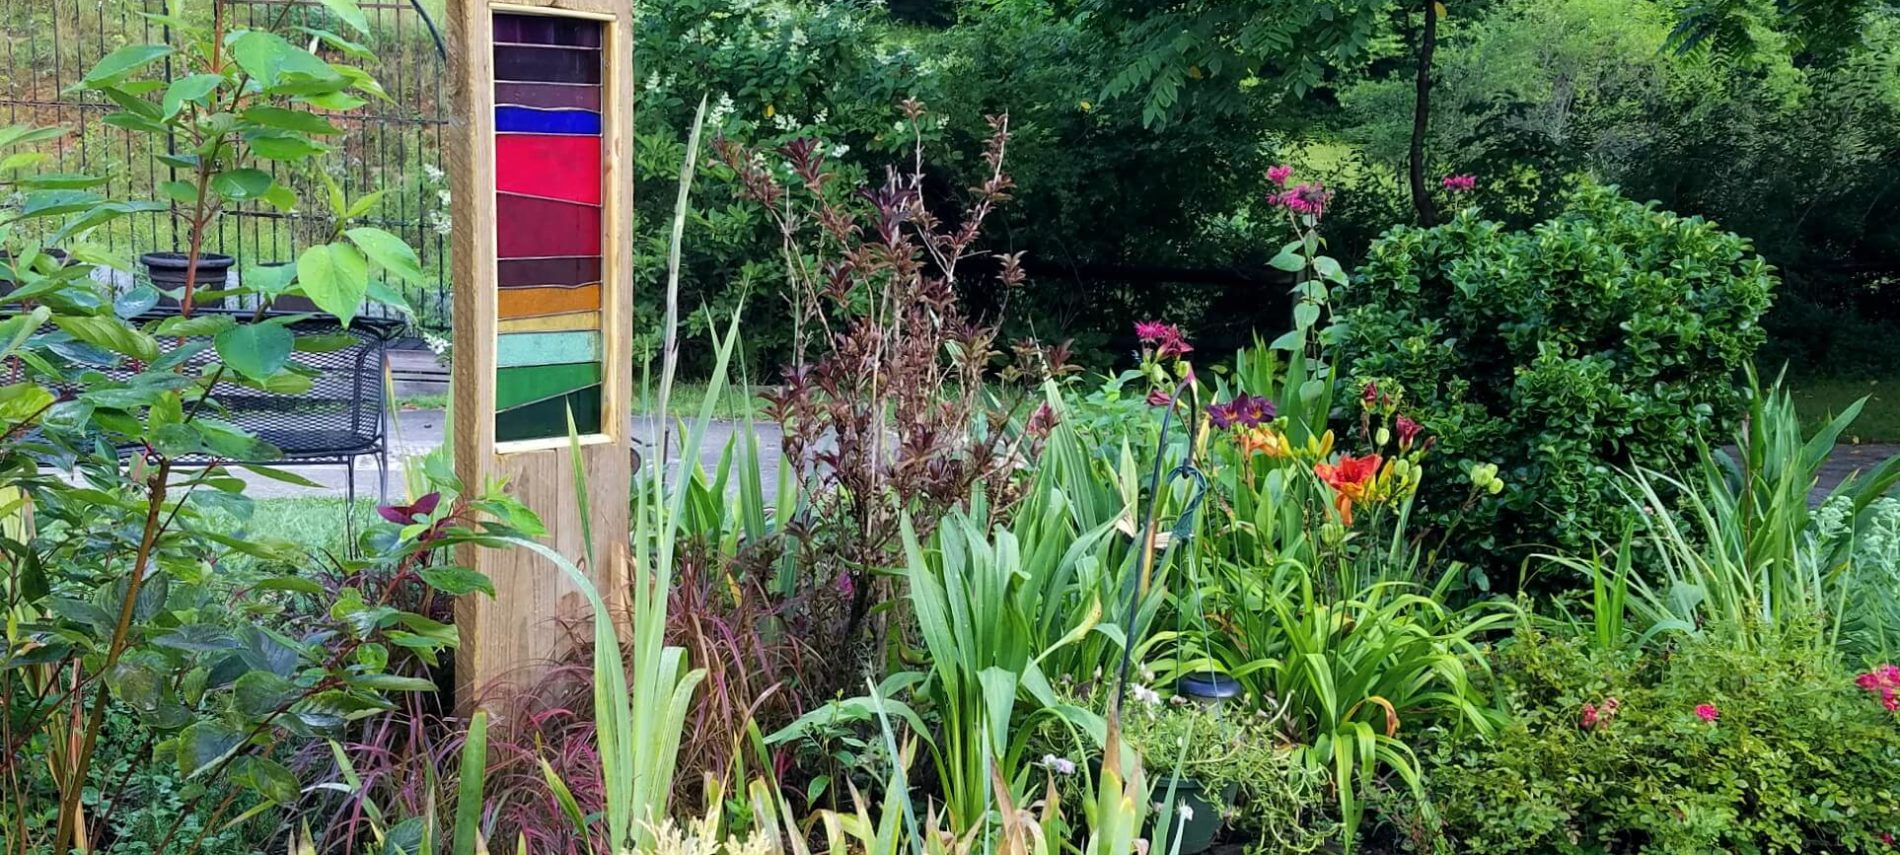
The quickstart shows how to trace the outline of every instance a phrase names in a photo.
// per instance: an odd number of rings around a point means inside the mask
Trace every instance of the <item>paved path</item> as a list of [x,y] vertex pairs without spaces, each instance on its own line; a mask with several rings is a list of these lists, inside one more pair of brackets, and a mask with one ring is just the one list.
[[[403,458],[425,455],[443,443],[446,413],[438,410],[404,410],[390,428],[390,496],[401,497]],[[233,470],[249,484],[249,494],[255,498],[343,496],[346,488],[346,470],[339,465],[321,466],[285,467],[321,485],[315,488],[291,485],[238,470]],[[762,456],[763,473],[768,499],[775,488],[780,456],[780,432],[777,424],[761,422],[756,425]],[[743,423],[731,421],[713,421],[699,451],[702,465],[711,472],[729,440],[743,435]],[[373,499],[377,496],[378,470],[374,458],[358,458],[355,468],[358,496]],[[658,423],[650,416],[634,416],[630,421],[630,433],[645,460],[655,459],[648,444]]]

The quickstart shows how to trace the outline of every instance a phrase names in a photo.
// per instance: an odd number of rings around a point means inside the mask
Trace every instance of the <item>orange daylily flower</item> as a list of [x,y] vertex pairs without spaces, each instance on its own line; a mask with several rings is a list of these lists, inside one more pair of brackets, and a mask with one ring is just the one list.
[[1353,523],[1352,506],[1355,501],[1363,501],[1367,496],[1367,492],[1378,472],[1383,461],[1380,455],[1373,454],[1362,457],[1343,455],[1336,464],[1318,463],[1314,465],[1314,473],[1336,493],[1335,503],[1340,513],[1342,524],[1349,526]]
[[1270,426],[1262,426],[1244,431],[1238,434],[1237,441],[1244,457],[1250,457],[1256,453],[1263,453],[1272,458],[1284,458],[1291,455],[1291,447],[1285,436]]

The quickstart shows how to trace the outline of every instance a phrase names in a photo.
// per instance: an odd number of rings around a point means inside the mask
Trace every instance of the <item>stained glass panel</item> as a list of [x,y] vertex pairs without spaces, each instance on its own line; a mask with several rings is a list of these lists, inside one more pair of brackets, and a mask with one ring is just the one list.
[[603,26],[596,20],[498,12],[493,15],[495,120],[498,322],[496,396],[496,440],[501,442],[566,436],[569,410],[582,434],[600,432],[602,424],[601,349],[604,166],[602,140]]

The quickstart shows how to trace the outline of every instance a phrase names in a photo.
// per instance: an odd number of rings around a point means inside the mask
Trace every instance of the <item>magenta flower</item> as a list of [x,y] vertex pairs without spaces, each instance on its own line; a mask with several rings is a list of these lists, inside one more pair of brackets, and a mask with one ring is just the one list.
[[1171,335],[1161,341],[1157,349],[1157,353],[1161,358],[1178,357],[1191,353],[1194,349],[1177,330],[1171,330]]
[[1440,183],[1449,193],[1463,193],[1475,190],[1476,184],[1476,176],[1469,174],[1446,175]]
[[1270,204],[1287,209],[1298,214],[1310,215],[1317,218],[1323,215],[1333,196],[1332,191],[1326,190],[1321,183],[1299,184],[1269,197]]
[[1595,729],[1601,721],[1598,709],[1594,704],[1586,703],[1583,707],[1579,722],[1581,728],[1587,730]]
[[1158,321],[1140,321],[1135,324],[1135,329],[1138,339],[1145,344],[1153,344],[1162,341],[1172,333],[1178,337],[1178,333],[1172,325]]
[[1703,703],[1696,706],[1694,710],[1695,715],[1704,722],[1715,723],[1720,715],[1720,711],[1715,705],[1708,703]]
[[1890,663],[1878,667],[1857,676],[1856,683],[1860,688],[1880,696],[1883,707],[1891,712],[1900,712],[1900,667]]
[[1269,181],[1277,187],[1285,188],[1293,170],[1290,165],[1281,164],[1269,168],[1266,173]]
[[1155,407],[1163,407],[1170,406],[1173,402],[1173,398],[1166,392],[1160,389],[1155,389],[1149,393],[1146,400],[1149,405]]

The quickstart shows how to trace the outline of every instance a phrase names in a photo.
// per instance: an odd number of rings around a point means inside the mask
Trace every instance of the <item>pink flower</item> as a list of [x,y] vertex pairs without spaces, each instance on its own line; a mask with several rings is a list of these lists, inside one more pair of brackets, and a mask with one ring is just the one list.
[[1310,215],[1316,218],[1322,216],[1333,196],[1332,191],[1326,190],[1321,183],[1298,185],[1277,194],[1270,195],[1268,200],[1270,204],[1287,209],[1295,213]]
[[1188,343],[1179,328],[1175,325],[1157,321],[1142,321],[1135,324],[1137,339],[1144,345],[1155,345],[1157,355],[1163,358],[1182,356],[1193,351],[1192,345]]
[[1291,165],[1280,164],[1269,168],[1266,173],[1268,180],[1276,186],[1284,188],[1292,173]]
[[1171,405],[1173,401],[1172,397],[1166,392],[1159,389],[1155,389],[1149,393],[1146,400],[1150,406],[1159,407],[1165,407]]
[[1900,666],[1888,663],[1857,676],[1854,683],[1862,689],[1880,696],[1883,707],[1892,712],[1900,712]]
[[1441,182],[1442,186],[1450,193],[1461,193],[1474,191],[1476,184],[1476,179],[1474,175],[1468,174],[1446,175]]
[[1694,712],[1697,717],[1705,722],[1713,723],[1720,717],[1720,710],[1715,705],[1708,703],[1703,703],[1696,706]]
[[1594,704],[1586,703],[1582,709],[1579,725],[1582,729],[1588,730],[1595,729],[1600,722],[1600,715],[1598,709]]

